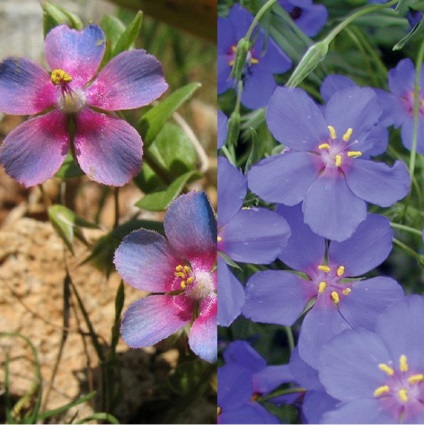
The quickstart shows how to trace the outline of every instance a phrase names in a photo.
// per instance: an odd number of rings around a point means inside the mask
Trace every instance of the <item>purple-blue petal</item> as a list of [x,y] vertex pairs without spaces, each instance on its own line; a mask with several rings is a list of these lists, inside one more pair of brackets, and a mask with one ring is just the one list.
[[[403,145],[409,150],[412,150],[412,146],[414,130],[414,121],[413,117],[407,116],[401,127],[401,137]],[[416,151],[420,154],[424,154],[424,122],[421,116],[418,121],[417,134],[417,140]]]
[[291,353],[290,362],[290,368],[293,375],[295,381],[301,386],[308,390],[313,390],[322,391],[324,388],[319,380],[318,374],[318,370],[313,368],[300,357],[297,346]]
[[266,72],[273,74],[281,74],[288,70],[291,66],[291,61],[289,58],[274,41],[273,39],[269,38],[265,41],[265,34],[261,33],[258,37],[253,47],[255,52],[259,52],[263,50],[264,42],[266,43],[266,49],[261,55],[256,55],[259,62],[253,66],[254,68]]
[[330,263],[338,266],[343,265],[345,268],[345,275],[350,277],[359,276],[373,269],[378,266],[387,258],[391,251],[393,242],[393,232],[390,225],[390,221],[386,217],[373,214],[368,214],[366,220],[361,223],[353,235],[348,239],[342,242],[331,241],[328,254]]
[[307,303],[313,296],[307,286],[307,282],[301,279],[294,274],[286,271],[274,270],[267,270],[255,273],[249,280],[246,289],[246,301],[242,310],[242,314],[253,321],[257,322],[277,324],[285,326],[290,326],[295,322],[302,312]]
[[330,75],[325,78],[322,83],[320,87],[320,93],[323,98],[326,102],[332,97],[334,93],[345,88],[357,85],[349,78],[345,76],[341,75],[333,74],[335,75]]
[[198,192],[192,191],[177,198],[171,203],[165,216],[164,225],[167,238],[175,250],[193,264],[197,265],[203,270],[210,271],[216,261],[216,252],[217,230],[216,220],[207,196],[205,192]]
[[243,340],[236,340],[229,344],[223,354],[224,359],[226,364],[236,364],[245,368],[252,372],[252,374],[258,372],[262,370],[266,367],[266,363],[265,359],[252,348],[250,344]]
[[281,423],[278,418],[267,411],[263,406],[256,402],[250,401],[252,402],[247,402],[236,410],[226,411],[224,409],[218,418],[218,424],[277,424]]
[[271,211],[264,208],[241,209],[220,231],[220,236],[222,240],[220,243],[220,249],[234,261],[256,264],[267,264],[275,260],[285,246],[290,235],[290,229],[285,219],[281,216]]
[[218,157],[218,227],[225,225],[242,207],[247,191],[247,178],[240,170],[233,165],[224,157]]
[[358,226],[366,217],[366,206],[365,202],[354,194],[347,185],[343,176],[339,175],[331,175],[323,174],[313,182],[307,191],[303,205],[304,219],[314,232],[321,236],[331,240],[342,241],[348,239],[354,232]]
[[235,410],[248,401],[249,401],[253,393],[252,372],[245,368],[236,364],[228,364],[218,368],[218,392],[217,396],[218,398],[217,403],[224,413],[228,411]]
[[248,108],[253,109],[264,108],[267,104],[277,86],[277,84],[272,73],[262,67],[260,68],[255,65],[251,65],[248,74],[245,78],[245,82],[241,98],[242,104]]
[[248,188],[258,195],[267,202],[276,202],[291,206],[295,205],[303,200],[308,189],[318,176],[318,169],[315,164],[314,159],[314,155],[304,152],[290,152],[266,158],[253,166],[248,173]]
[[308,424],[328,423],[326,422],[321,422],[321,418],[326,412],[331,411],[336,407],[339,402],[324,391],[316,391],[308,391],[305,396],[302,407],[302,413]]
[[238,317],[245,302],[245,294],[244,289],[239,281],[231,272],[224,260],[220,257],[218,257],[218,283],[219,287],[218,292],[218,312],[217,321],[220,326],[230,326],[233,321]]
[[318,107],[310,97],[302,89],[297,89],[278,87],[272,95],[267,108],[266,119],[268,127],[275,138],[284,145],[299,151],[308,151],[316,149],[320,143],[328,138],[328,131],[327,124],[323,116]]
[[254,392],[262,394],[268,394],[279,386],[284,383],[289,383],[294,381],[293,376],[290,369],[289,365],[283,364],[284,365],[272,366],[268,366],[257,372],[253,376],[253,386]]
[[218,126],[217,131],[217,149],[221,149],[224,145],[226,141],[227,133],[227,124],[228,120],[226,115],[220,110],[218,110],[217,115],[217,122]]
[[400,60],[395,68],[389,70],[388,75],[389,87],[391,92],[395,95],[400,98],[409,92],[413,91],[414,84],[415,78],[415,68],[413,62],[408,58]]
[[351,162],[351,167],[345,174],[347,184],[351,191],[359,198],[382,207],[388,207],[403,198],[408,194],[410,186],[410,179],[407,167],[402,161],[396,161],[392,167],[383,163],[379,163],[368,160],[363,160],[359,158]]

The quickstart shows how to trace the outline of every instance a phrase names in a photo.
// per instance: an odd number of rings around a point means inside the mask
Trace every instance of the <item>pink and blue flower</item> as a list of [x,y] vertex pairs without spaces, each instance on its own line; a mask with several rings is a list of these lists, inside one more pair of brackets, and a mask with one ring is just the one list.
[[127,235],[116,251],[114,261],[117,271],[126,283],[137,289],[153,293],[131,304],[124,314],[121,329],[122,337],[129,347],[139,348],[153,345],[190,324],[189,344],[193,352],[208,362],[215,362],[217,354],[217,328],[216,317],[217,313],[216,248],[217,233],[216,220],[205,192],[191,192],[177,198],[169,207],[166,213],[164,223],[166,238],[158,233],[143,228]]
[[27,59],[9,58],[0,63],[0,111],[7,114],[24,115],[36,115],[14,129],[5,139],[0,151],[0,161],[9,175],[27,187],[37,185],[54,176],[62,164],[69,150],[73,153],[82,169],[90,179],[107,185],[122,186],[139,173],[142,161],[142,141],[140,135],[130,124],[114,115],[112,111],[132,109],[147,105],[164,93],[168,86],[164,79],[161,65],[155,57],[139,49],[123,52],[116,56],[99,71],[100,66],[105,50],[105,36],[100,26],[90,25],[81,32],[62,25],[54,28],[46,35],[45,46],[46,60],[51,72],[46,71],[38,65]]

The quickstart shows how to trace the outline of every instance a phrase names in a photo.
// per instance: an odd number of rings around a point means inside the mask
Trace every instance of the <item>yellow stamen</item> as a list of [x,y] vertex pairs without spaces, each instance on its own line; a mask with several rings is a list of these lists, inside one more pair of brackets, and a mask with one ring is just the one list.
[[392,376],[394,375],[394,369],[385,364],[382,363],[378,365],[379,369],[386,373],[387,375]]
[[328,273],[332,270],[331,269],[329,266],[325,265],[320,265],[316,268],[319,268],[317,269],[326,273]]
[[184,289],[186,288],[186,283],[183,279],[180,283],[181,288]]
[[345,271],[345,267],[343,266],[339,266],[337,269],[336,273],[339,277],[343,275]]
[[346,288],[342,290],[342,292],[344,295],[348,295],[351,291],[351,288]]
[[178,272],[182,271],[183,269],[182,265],[178,265],[175,270]]
[[194,283],[192,282],[196,279],[192,276],[190,276],[189,279],[188,277],[186,281],[187,283],[188,284]]
[[232,45],[234,46],[231,46],[231,49],[234,53],[237,49],[237,46],[236,45]]
[[335,163],[336,167],[339,167],[342,163],[342,156],[340,155],[335,155]]
[[399,363],[400,371],[403,372],[407,372],[408,370],[407,357],[405,355],[401,355],[399,359]]
[[222,408],[219,406],[217,406],[217,415],[219,416],[222,412]]
[[72,81],[72,77],[62,69],[56,69],[52,71],[51,76],[51,80],[53,84],[57,85],[61,83],[67,83]]
[[347,154],[348,157],[358,157],[362,155],[362,152],[358,151],[348,151]]
[[220,236],[218,236],[217,239],[218,242],[222,241],[222,237]]
[[259,60],[255,58],[252,58],[251,60],[251,64],[255,64],[259,63]]
[[348,128],[348,130],[344,133],[343,137],[342,137],[345,142],[347,142],[350,138],[352,134],[353,130],[352,128]]
[[387,385],[383,385],[385,386],[381,386],[376,389],[373,394],[375,396],[373,397],[378,397],[390,391],[390,387]]
[[401,389],[398,391],[398,395],[401,401],[406,402],[408,402],[408,393],[406,389]]
[[329,150],[330,149],[330,145],[327,143],[323,143],[319,145],[318,148],[321,149],[325,149]]
[[189,266],[185,265],[184,267],[184,271],[187,273],[189,273],[191,271]]
[[334,303],[337,304],[340,302],[340,297],[339,295],[336,291],[332,291],[330,295]]
[[186,277],[185,273],[181,272],[175,272],[174,275],[175,277],[179,277],[184,278]]
[[424,381],[424,374],[417,374],[415,375],[411,375],[408,379],[408,383],[413,384]]
[[233,66],[235,64],[235,60],[231,60],[229,63],[230,66]]
[[318,288],[318,293],[320,293],[320,294],[324,292],[327,286],[327,283],[323,281],[319,283]]
[[333,140],[337,138],[336,133],[336,132],[333,126],[328,126],[328,131],[329,129],[331,139],[333,139]]

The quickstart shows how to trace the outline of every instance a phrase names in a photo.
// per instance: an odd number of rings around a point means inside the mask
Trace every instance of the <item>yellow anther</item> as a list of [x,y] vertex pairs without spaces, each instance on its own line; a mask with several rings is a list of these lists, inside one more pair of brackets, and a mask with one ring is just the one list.
[[179,277],[184,278],[186,277],[185,273],[181,272],[175,272],[174,275],[175,277]]
[[358,151],[348,151],[347,154],[348,157],[358,157],[362,155],[362,152]]
[[231,48],[231,49],[234,53],[235,51],[236,53],[237,47],[236,45],[232,45]]
[[413,384],[418,383],[424,381],[424,374],[418,374],[414,375],[411,375],[408,379],[408,383]]
[[251,64],[255,64],[259,63],[259,60],[255,58],[252,58],[251,60]]
[[343,266],[339,266],[337,269],[336,273],[339,277],[343,275],[345,271],[345,267]]
[[328,131],[329,129],[331,139],[333,139],[333,140],[337,138],[336,133],[336,132],[333,126],[328,126]]
[[378,397],[390,391],[390,387],[387,385],[383,385],[385,386],[381,386],[376,389],[373,394],[375,396],[373,397]]
[[190,276],[189,279],[188,277],[186,281],[187,283],[188,284],[194,283],[192,282],[196,279],[192,276]]
[[229,63],[230,66],[233,66],[235,64],[235,60],[231,60]]
[[217,415],[219,416],[222,412],[222,408],[219,406],[217,406]]
[[401,401],[406,402],[408,402],[408,394],[407,390],[403,388],[403,389],[398,390],[398,395]]
[[390,376],[394,375],[394,369],[383,363],[382,363],[378,365],[379,369],[386,373],[386,374]]
[[175,270],[178,272],[182,271],[183,270],[183,266],[182,265],[178,265]]
[[339,167],[342,163],[342,156],[340,155],[335,155],[335,163],[336,167]]
[[181,288],[184,289],[186,288],[186,283],[183,279],[180,283]]
[[53,84],[57,85],[61,83],[67,83],[72,81],[72,77],[62,69],[56,69],[52,71],[51,76],[51,80]]
[[326,273],[328,273],[332,270],[331,269],[329,266],[325,265],[318,265],[317,269]]
[[401,372],[407,372],[408,370],[407,357],[405,355],[401,355],[399,359],[399,367]]
[[187,273],[189,273],[191,271],[189,266],[185,265],[184,267],[184,271]]
[[336,291],[332,291],[330,295],[334,303],[337,304],[340,302],[340,297],[339,295]]
[[320,294],[324,292],[327,286],[327,283],[323,281],[319,283],[318,288],[318,293],[320,293]]
[[323,143],[319,145],[318,148],[319,149],[324,149],[328,150],[330,149],[330,145],[327,143]]
[[342,292],[344,295],[348,295],[351,291],[351,288],[346,288],[342,290]]
[[348,129],[344,134],[342,137],[345,142],[347,142],[350,138],[352,134],[353,130],[352,128],[348,128]]

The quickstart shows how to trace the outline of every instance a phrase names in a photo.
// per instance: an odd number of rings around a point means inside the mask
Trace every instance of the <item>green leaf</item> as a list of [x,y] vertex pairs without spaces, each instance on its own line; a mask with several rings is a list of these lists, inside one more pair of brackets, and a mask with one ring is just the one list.
[[99,228],[96,224],[88,221],[82,217],[78,216],[71,210],[61,205],[52,205],[48,210],[48,218],[59,235],[64,241],[70,251],[74,254],[73,245],[74,235],[80,239],[82,238],[81,233],[77,231],[78,227],[93,228]]
[[134,18],[127,27],[123,33],[122,33],[117,41],[115,46],[112,51],[112,56],[115,56],[120,53],[133,47],[135,41],[138,35],[141,28],[142,22],[143,12],[139,11]]
[[202,178],[202,174],[196,171],[190,171],[175,179],[168,188],[162,191],[152,193],[146,195],[141,199],[134,204],[140,208],[152,211],[161,211],[165,210],[170,203],[181,193],[184,187],[188,182],[193,180]]
[[69,178],[80,176],[84,175],[84,173],[79,166],[75,161],[70,153],[68,153],[62,165],[55,175],[56,177],[64,179]]
[[153,107],[144,114],[138,125],[138,129],[140,132],[146,148],[152,143],[162,129],[166,122],[178,108],[188,100],[201,85],[200,83],[194,82],[196,83],[191,83],[177,90],[160,103]]
[[44,38],[50,30],[55,27],[59,25],[66,25],[71,28],[74,28],[78,30],[83,30],[83,24],[79,16],[68,11],[62,7],[56,4],[52,3],[48,1],[42,1],[41,6],[43,10],[43,20]]
[[124,23],[120,19],[115,16],[111,15],[107,15],[102,18],[100,25],[104,32],[107,40],[110,44],[111,48],[114,49],[116,45],[118,40],[124,32],[126,28]]
[[96,420],[97,421],[102,421],[97,423],[118,424],[120,423],[118,419],[112,415],[108,413],[103,413],[99,412],[101,413],[94,413],[90,416],[75,422],[77,424],[84,424],[90,421]]
[[422,32],[424,28],[424,19],[421,19],[409,32],[405,37],[403,37],[398,43],[397,42],[393,48],[394,51],[402,49],[404,46],[410,39],[418,34],[422,34]]

